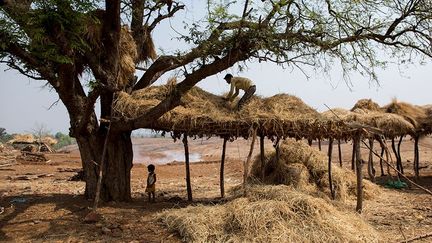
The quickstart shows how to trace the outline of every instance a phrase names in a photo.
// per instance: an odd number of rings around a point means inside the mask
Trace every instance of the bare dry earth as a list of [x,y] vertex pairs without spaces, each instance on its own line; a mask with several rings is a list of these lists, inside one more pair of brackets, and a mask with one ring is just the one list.
[[[75,172],[60,172],[60,170],[80,168],[81,161],[76,147],[69,147],[69,153],[48,154],[50,163],[30,163],[22,161],[16,165],[0,168],[0,206],[4,208],[0,216],[0,240],[12,242],[85,242],[90,241],[113,242],[179,242],[180,238],[177,234],[170,232],[153,219],[155,214],[165,209],[184,207],[191,204],[186,201],[185,168],[183,162],[183,145],[179,140],[174,144],[172,139],[161,138],[135,139],[134,144],[135,157],[132,172],[132,188],[133,198],[132,202],[103,204],[100,210],[104,218],[98,224],[85,224],[82,219],[86,214],[91,203],[83,198],[84,183],[68,180]],[[414,187],[401,190],[383,188],[379,196],[364,203],[365,207],[362,217],[380,232],[384,239],[388,239],[393,243],[432,232],[432,196]],[[219,203],[219,175],[222,140],[213,138],[190,140],[191,157],[198,163],[192,163],[191,170],[194,203]],[[225,172],[225,186],[227,190],[241,183],[243,170],[242,164],[248,153],[250,141],[238,140],[228,144]],[[432,139],[426,138],[421,141],[421,175],[420,184],[432,190]],[[156,163],[158,199],[156,203],[148,203],[144,194],[145,182],[147,173],[146,168],[147,163]],[[406,174],[412,175],[413,143],[406,138],[401,149]],[[351,161],[351,144],[342,144],[344,167],[350,168]],[[17,180],[13,178],[26,174],[31,180]],[[390,177],[378,177],[378,183],[384,184]],[[336,149],[333,156],[334,166],[338,166]],[[266,142],[266,149],[272,150],[271,142]],[[377,175],[380,175],[379,165],[375,165]],[[355,201],[350,201],[350,205],[354,211]],[[432,238],[425,238],[423,242],[430,242]],[[367,152],[365,148],[363,157],[367,159]],[[255,145],[255,155],[258,151],[258,144]],[[326,152],[327,146],[323,145],[322,149]],[[177,161],[168,165],[163,163]]]

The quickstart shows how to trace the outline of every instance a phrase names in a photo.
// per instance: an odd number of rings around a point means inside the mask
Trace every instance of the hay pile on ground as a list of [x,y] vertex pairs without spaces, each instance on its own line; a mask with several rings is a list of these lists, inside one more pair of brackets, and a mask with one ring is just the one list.
[[[324,192],[329,196],[328,164],[328,159],[326,155],[316,149],[309,146],[305,143],[301,141],[296,141],[293,139],[287,139],[280,145],[279,160],[277,160],[275,152],[266,153],[266,163],[264,173],[264,178],[263,182],[267,184],[284,184],[294,186],[296,189],[309,192]],[[332,183],[336,193],[336,198],[343,201],[356,194],[356,177],[353,172],[333,165],[332,170]],[[251,168],[250,177],[251,181],[254,181],[261,177],[261,163],[260,156],[257,156]],[[371,198],[379,189],[373,184],[368,181],[364,180],[364,186],[365,198]]]
[[[159,130],[183,132],[187,132],[191,135],[218,135],[249,136],[249,131],[251,126],[260,127],[265,135],[272,136],[278,135],[283,136],[293,135],[306,136],[312,136],[319,132],[320,127],[316,123],[320,122],[320,114],[308,106],[297,97],[285,94],[281,94],[266,98],[262,98],[255,96],[244,106],[240,113],[230,108],[234,105],[223,100],[223,96],[219,96],[205,91],[197,87],[193,87],[181,100],[181,105],[162,116],[151,128]],[[171,83],[163,86],[151,87],[134,92],[130,95],[126,93],[121,93],[115,103],[114,107],[117,112],[130,119],[136,118],[144,114],[150,109],[157,105],[161,101],[170,95],[175,86]]]
[[335,207],[322,198],[317,198],[295,190],[288,186],[280,185],[278,186],[254,186],[248,189],[246,197],[237,198],[223,205],[209,206],[192,206],[182,209],[175,209],[166,211],[157,215],[157,218],[171,230],[179,233],[185,242],[379,242],[379,235],[374,229],[355,214]]

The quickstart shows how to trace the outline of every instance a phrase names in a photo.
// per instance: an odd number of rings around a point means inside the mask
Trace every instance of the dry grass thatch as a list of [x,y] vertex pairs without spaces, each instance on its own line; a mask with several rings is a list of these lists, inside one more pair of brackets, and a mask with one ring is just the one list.
[[13,143],[34,143],[36,140],[32,134],[17,134],[13,136],[13,139],[8,141],[8,143],[12,144]]
[[[251,126],[259,126],[263,130],[264,134],[269,136],[278,135],[282,136],[295,135],[304,136],[316,133],[319,126],[314,125],[319,121],[319,113],[309,107],[298,98],[294,96],[283,94],[276,95],[268,98],[262,98],[255,96],[238,112],[232,109],[234,104],[224,101],[222,96],[215,95],[205,91],[197,87],[193,87],[187,94],[182,97],[181,105],[162,116],[152,128],[161,130],[172,131],[187,132],[192,135],[221,135],[244,136],[248,134]],[[155,87],[151,87],[137,91],[129,95],[125,93],[121,93],[115,103],[115,111],[129,118],[135,118],[145,114],[148,110],[156,105],[165,98],[170,95],[171,90],[176,87],[173,84]]]
[[[265,167],[264,179],[264,183],[269,184],[281,184],[292,185],[297,189],[312,192],[318,189],[325,192],[329,195],[328,167],[327,163],[328,159],[326,155],[316,149],[309,146],[305,143],[301,141],[296,141],[292,139],[286,139],[280,146],[279,160],[277,160],[275,152],[267,153],[265,156],[267,159]],[[335,189],[337,198],[344,201],[350,196],[356,196],[356,177],[354,173],[350,171],[333,165],[332,172],[332,183]],[[261,165],[260,156],[257,156],[251,168],[251,178],[259,178],[261,174]],[[371,198],[379,189],[374,185],[368,181],[364,181],[364,190],[366,198]]]
[[357,102],[351,110],[352,111],[365,111],[363,112],[372,111],[381,111],[381,109],[379,105],[375,102],[370,99],[361,99],[357,101]]
[[186,208],[169,210],[157,215],[158,219],[162,222],[171,230],[179,233],[185,242],[379,242],[379,236],[377,232],[357,215],[337,208],[325,200],[308,195],[283,185],[277,186],[254,186],[248,189],[246,197],[238,198],[223,205],[209,206],[191,206]]
[[397,114],[397,115],[401,116],[413,125],[417,131],[421,130],[424,125],[428,123],[428,116],[427,109],[422,108],[422,107],[410,104],[405,102],[401,102],[395,99],[393,99],[391,103],[385,106],[384,108],[387,113]]
[[148,30],[148,26],[143,26],[142,31],[143,34],[142,43],[140,43],[142,46],[141,51],[138,58],[140,62],[145,61],[146,61],[149,59],[155,60],[157,57],[157,55],[154,43],[150,33]]

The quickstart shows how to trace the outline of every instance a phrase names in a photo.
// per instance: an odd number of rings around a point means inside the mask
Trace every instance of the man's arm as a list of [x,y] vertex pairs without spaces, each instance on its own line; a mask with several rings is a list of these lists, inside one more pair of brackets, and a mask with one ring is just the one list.
[[233,94],[235,87],[233,82],[231,82],[230,90],[227,96],[226,95],[226,100],[231,100],[231,97]]
[[235,87],[235,91],[234,95],[231,96],[230,101],[233,101],[239,94],[239,88],[237,87]]

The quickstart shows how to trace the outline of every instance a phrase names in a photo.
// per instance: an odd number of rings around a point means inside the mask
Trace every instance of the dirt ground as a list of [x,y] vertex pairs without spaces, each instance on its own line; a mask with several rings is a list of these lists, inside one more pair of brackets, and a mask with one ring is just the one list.
[[[160,138],[134,139],[134,165],[132,171],[132,189],[133,201],[126,203],[103,203],[99,209],[104,218],[96,224],[85,224],[83,219],[92,203],[83,198],[84,183],[79,181],[69,181],[79,168],[81,163],[78,151],[73,146],[65,149],[66,153],[46,154],[50,161],[46,163],[32,163],[21,161],[17,164],[0,168],[0,240],[10,242],[85,242],[90,241],[113,242],[181,242],[180,237],[175,233],[169,232],[154,219],[155,214],[165,209],[177,208],[199,203],[211,204],[221,202],[219,187],[220,157],[222,142],[219,138],[190,140],[190,150],[197,162],[191,164],[191,174],[194,202],[190,203],[186,201],[185,169],[182,159],[183,147],[181,142],[173,143],[172,139]],[[382,192],[375,198],[365,201],[362,217],[381,233],[383,237],[391,242],[397,242],[432,233],[432,196],[414,187],[398,190],[381,187]],[[225,171],[225,187],[228,192],[233,187],[242,183],[243,163],[248,153],[250,141],[239,140],[228,144]],[[417,182],[432,191],[432,138],[425,138],[420,143],[421,179]],[[149,163],[155,163],[158,178],[157,187],[157,199],[155,203],[149,203],[144,193],[147,171],[145,166]],[[406,138],[402,145],[401,151],[406,174],[412,177],[413,142]],[[351,168],[351,143],[342,144],[344,167]],[[382,185],[394,177],[386,176],[380,177],[379,165],[375,163],[378,184]],[[338,166],[337,148],[335,145],[333,158],[334,166]],[[355,200],[349,202],[349,206],[354,210]],[[272,150],[271,142],[267,142],[266,149]],[[363,148],[363,158],[367,159],[367,151]],[[431,242],[432,237],[418,241]],[[327,151],[327,145],[322,144],[323,151]],[[255,148],[255,155],[258,150],[258,143]],[[23,175],[27,180],[19,179]]]

